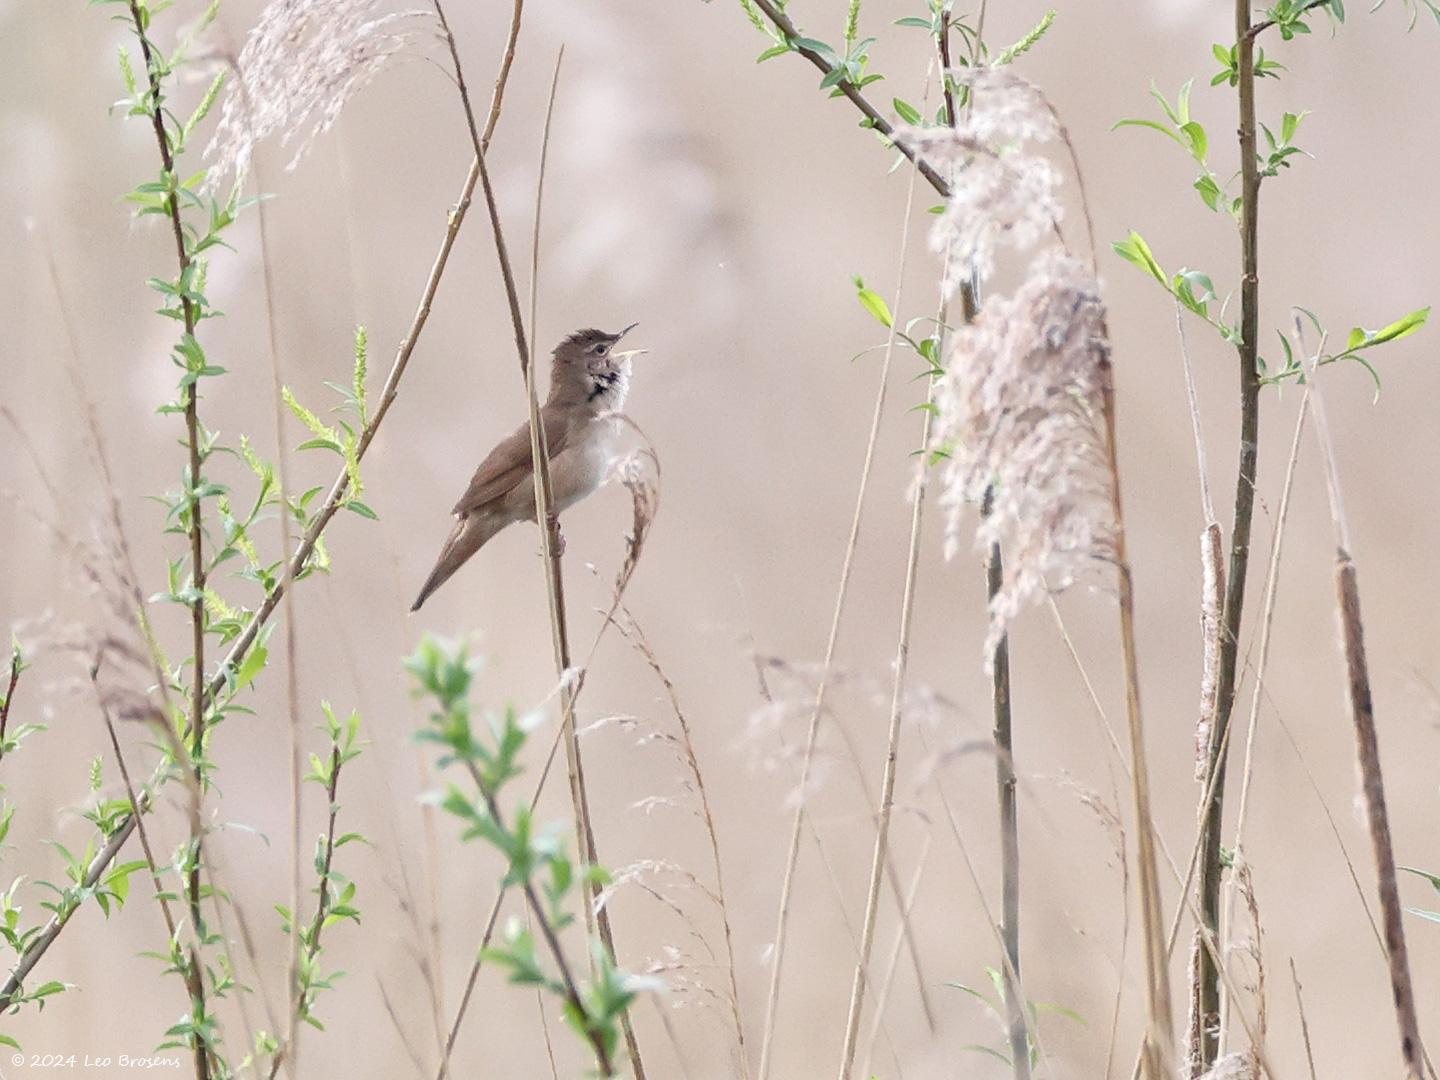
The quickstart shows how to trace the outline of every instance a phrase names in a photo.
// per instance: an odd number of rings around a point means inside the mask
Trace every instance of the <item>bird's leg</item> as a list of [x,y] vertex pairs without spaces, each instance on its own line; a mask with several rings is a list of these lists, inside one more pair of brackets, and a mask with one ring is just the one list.
[[552,551],[557,558],[565,553],[565,540],[561,530],[559,518],[556,513],[551,512],[546,514],[546,526],[550,532]]

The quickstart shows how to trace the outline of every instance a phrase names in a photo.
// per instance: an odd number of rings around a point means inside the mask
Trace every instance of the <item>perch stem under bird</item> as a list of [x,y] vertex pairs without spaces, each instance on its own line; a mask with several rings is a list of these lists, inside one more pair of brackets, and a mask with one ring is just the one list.
[[[633,358],[647,350],[615,350],[615,346],[637,323],[615,333],[585,328],[568,336],[554,349],[549,393],[539,415],[549,462],[553,499],[549,512],[556,516],[600,487],[610,472],[619,426],[615,421],[628,393]],[[528,422],[498,443],[482,462],[452,512],[457,520],[410,611],[415,611],[492,537],[514,522],[536,519],[536,500],[532,479],[533,459]]]

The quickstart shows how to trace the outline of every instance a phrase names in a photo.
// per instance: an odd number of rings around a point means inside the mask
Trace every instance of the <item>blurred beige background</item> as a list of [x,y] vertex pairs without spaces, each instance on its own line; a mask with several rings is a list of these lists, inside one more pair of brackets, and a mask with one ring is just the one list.
[[[793,57],[755,66],[763,42],[730,0],[532,0],[492,157],[513,249],[525,260],[541,119],[556,48],[567,46],[548,177],[538,344],[546,350],[575,326],[639,324],[641,359],[630,409],[664,460],[662,508],[629,598],[689,711],[722,833],[750,1051],[757,1051],[794,774],[763,724],[747,643],[801,665],[821,657],[879,368],[877,328],[855,303],[849,274],[893,295],[906,184],[847,107],[816,93],[816,72]],[[486,699],[535,703],[553,683],[536,532],[518,527],[494,542],[415,618],[404,613],[447,528],[447,510],[483,452],[524,410],[487,224],[472,213],[398,401],[365,464],[377,524],[343,514],[327,534],[336,570],[297,592],[305,723],[320,721],[319,700],[361,710],[371,747],[343,782],[344,819],[375,842],[342,850],[339,867],[359,882],[364,924],[333,929],[325,962],[349,973],[318,1007],[329,1031],[306,1036],[305,1074],[362,1078],[412,1075],[407,1039],[429,1067],[436,1049],[416,924],[438,924],[447,1019],[493,893],[497,864],[439,820],[428,854],[419,796],[431,779],[409,737],[423,718],[398,664],[424,631],[475,636],[489,660]],[[105,112],[121,91],[113,59],[124,29],[79,3],[0,2],[0,297],[0,389],[63,490],[52,508],[9,426],[0,431],[0,487],[74,534],[89,536],[101,505],[64,367],[67,343],[41,244],[57,258],[88,391],[99,406],[149,591],[164,585],[159,507],[143,498],[177,483],[179,421],[153,414],[174,380],[147,275],[169,275],[173,256],[155,222],[132,223],[118,196],[154,172],[150,132]],[[1235,283],[1236,240],[1191,192],[1189,161],[1154,133],[1109,129],[1119,117],[1152,115],[1151,79],[1169,95],[1190,75],[1222,176],[1233,168],[1233,97],[1208,88],[1211,43],[1231,35],[1228,3],[1073,0],[1023,69],[1057,102],[1084,162],[1099,237],[1119,381],[1122,457],[1140,602],[1141,658],[1159,822],[1181,860],[1193,834],[1192,727],[1197,695],[1198,496],[1171,306],[1159,290],[1108,252],[1108,241],[1141,229],[1165,266],[1207,269],[1222,292]],[[1285,1078],[1305,1073],[1287,961],[1298,964],[1322,1078],[1395,1075],[1394,1027],[1380,954],[1305,769],[1312,770],[1371,894],[1333,626],[1329,526],[1317,456],[1307,438],[1295,487],[1248,835],[1269,965],[1271,1058]],[[1263,189],[1264,325],[1303,302],[1334,328],[1379,324],[1439,298],[1435,26],[1406,35],[1399,0],[1377,13],[1268,52],[1290,68],[1261,91],[1262,118],[1310,108],[1298,140],[1312,155]],[[417,54],[362,92],[294,174],[276,146],[264,149],[284,377],[313,406],[348,372],[351,327],[368,325],[375,387],[408,321],[470,156],[456,100],[443,73]],[[1381,351],[1382,397],[1358,369],[1334,370],[1326,385],[1361,577],[1398,860],[1440,870],[1437,776],[1440,659],[1437,332],[1433,329]],[[1049,616],[1042,608],[1023,615],[1013,635],[1024,860],[1024,962],[1029,995],[1084,1015],[1042,1021],[1053,1078],[1102,1076],[1120,950],[1121,886],[1111,840],[1072,785],[1110,796],[1106,748]],[[997,952],[911,728],[904,746],[896,852],[907,874],[931,840],[916,914],[939,1024],[926,1033],[911,972],[901,968],[872,1067],[880,1077],[1003,1077],[1003,1065],[964,1046],[1001,1040],[974,1000],[943,982],[983,983]],[[179,984],[137,953],[163,946],[162,920],[142,888],[108,926],[87,906],[36,972],[81,988],[2,1025],[33,1053],[145,1054],[183,1008]],[[615,635],[600,649],[581,717],[639,716],[639,729],[609,724],[586,738],[602,855],[613,866],[662,857],[709,875],[702,831],[685,809],[635,810],[643,796],[684,796],[681,770],[644,731],[673,725],[656,680]],[[877,783],[910,515],[904,495],[919,424],[913,358],[899,356],[839,659],[860,682],[837,700]],[[281,990],[285,948],[269,906],[288,897],[283,671],[275,667],[244,717],[215,734],[219,819],[256,828],[219,833],[223,874],[258,935],[266,985]],[[51,725],[3,767],[6,797],[17,806],[3,876],[60,874],[46,836],[83,844],[87,761],[111,757],[75,657],[47,652],[22,682],[13,719]],[[914,681],[958,705],[926,712],[931,749],[988,737],[981,571],[972,552],[944,563],[939,514],[928,520],[912,659]],[[853,955],[844,921],[813,845],[805,844],[777,1047],[777,1078],[829,1076],[838,1052]],[[232,373],[209,390],[207,425],[273,446],[256,217],[249,215],[213,262],[208,351]],[[91,601],[44,534],[9,502],[0,517],[0,623],[38,640],[83,618]],[[534,998],[486,974],[458,1048],[457,1076],[548,1076]],[[590,642],[630,518],[623,492],[609,490],[566,516],[574,640]],[[871,843],[866,807],[831,735],[814,809],[852,924],[859,925]],[[735,1076],[724,1019],[702,991],[666,1003],[686,1071],[649,1002],[636,1013],[655,1076]],[[1234,481],[1234,355],[1189,323],[1221,514]],[[991,758],[969,752],[939,773],[993,905],[998,902]],[[889,25],[923,4],[867,0],[861,32],[876,35],[874,100],[922,97],[926,36]],[[624,963],[638,969],[691,942],[683,922],[632,888],[612,906]],[[1061,601],[1107,706],[1119,713],[1111,599],[1077,593]],[[450,12],[474,93],[487,100],[510,6],[492,0]],[[1266,394],[1259,535],[1267,549],[1298,396]],[[1408,923],[1421,1014],[1440,1041],[1440,926]],[[936,269],[917,214],[905,277],[904,317],[932,312]],[[990,4],[991,39],[1012,41],[1037,21],[1044,4]],[[1117,1074],[1128,1070],[1139,1021],[1138,969],[1128,961]],[[839,38],[843,3],[794,0],[795,18],[818,37]],[[664,881],[719,949],[716,920],[695,891]],[[294,460],[297,483],[329,483],[332,459],[310,452]],[[221,23],[237,43],[261,5],[232,0]],[[172,806],[152,826],[168,850],[184,823]],[[555,1023],[563,1076],[584,1064]],[[1422,881],[1403,881],[1407,903],[1438,906]],[[184,627],[168,609],[156,615],[178,651]],[[547,818],[569,813],[560,783],[544,801]],[[888,957],[895,910],[886,906],[878,955]],[[708,965],[691,974],[718,993],[724,979]],[[319,830],[320,799],[311,791],[306,836]],[[1258,612],[1264,571],[1256,567],[1248,611]]]

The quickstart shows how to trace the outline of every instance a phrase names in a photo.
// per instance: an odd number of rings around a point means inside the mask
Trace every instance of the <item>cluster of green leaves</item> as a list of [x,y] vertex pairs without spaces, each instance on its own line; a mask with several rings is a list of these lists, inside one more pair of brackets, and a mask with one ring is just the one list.
[[[310,755],[306,782],[316,784],[327,793],[328,830],[317,838],[314,860],[316,906],[313,918],[299,927],[300,945],[297,978],[298,1018],[316,1029],[325,1030],[314,1009],[317,998],[345,974],[341,971],[324,972],[320,963],[323,950],[322,935],[330,926],[347,921],[360,923],[361,913],[355,903],[356,883],[333,866],[336,852],[347,844],[368,842],[362,834],[353,831],[336,834],[339,811],[338,791],[342,768],[361,754],[364,744],[359,738],[360,715],[353,709],[345,719],[338,717],[328,702],[322,702],[323,728],[329,743],[327,753]],[[295,933],[295,918],[287,905],[276,904],[286,936]],[[279,1043],[273,1040],[272,1054]]]
[[[586,901],[583,883],[602,888],[611,879],[597,866],[577,867],[567,855],[558,829],[538,827],[524,801],[503,817],[499,806],[508,784],[521,774],[520,754],[527,741],[527,725],[509,706],[498,716],[473,717],[470,693],[479,665],[463,645],[426,636],[404,664],[417,683],[416,696],[432,699],[435,707],[416,740],[439,747],[441,767],[460,766],[470,778],[465,787],[450,782],[433,800],[463,825],[462,841],[480,839],[498,851],[507,863],[502,885],[520,887],[534,900],[533,914],[551,942],[576,920],[571,908]],[[575,996],[538,953],[534,932],[518,919],[510,920],[501,943],[485,950],[485,959],[506,970],[512,984],[539,988],[562,1001],[566,1023],[589,1044],[601,1043],[612,1056],[619,1044],[621,1017],[640,992],[659,987],[656,981],[619,971],[599,941],[591,940],[591,978],[575,983]]]
[[[913,352],[925,362],[926,367],[919,377],[937,377],[943,373],[940,354],[942,326],[932,317],[925,316],[909,319],[902,328],[895,326],[893,314],[884,298],[867,287],[859,274],[851,278],[856,290],[856,298],[861,307],[885,329],[894,331],[896,341]],[[922,337],[917,335],[917,327],[925,324],[932,326],[934,332]],[[858,356],[887,346],[877,345],[862,351]]]
[[[960,982],[947,982],[947,986],[961,991],[976,999],[998,1026],[1003,1040],[1008,1022],[1005,1006],[1006,994],[1006,981],[1001,970],[987,965],[984,969],[990,984],[990,991],[985,991]],[[1026,1041],[1030,1070],[1032,1075],[1039,1062],[1039,1046],[1034,1036],[1041,1014],[1058,1015],[1083,1025],[1086,1021],[1078,1012],[1061,1006],[1039,1002],[1026,1002],[1026,1011],[1029,1022],[1026,1031]],[[1013,1066],[1006,1043],[1002,1049],[980,1044],[969,1044],[962,1049],[984,1054],[1002,1061],[1008,1066]]]
[[[301,444],[299,449],[324,449],[342,458],[348,485],[341,506],[372,521],[377,518],[375,512],[358,498],[364,488],[359,463],[359,451],[362,437],[369,421],[366,387],[368,339],[365,327],[356,328],[351,384],[347,386],[327,381],[326,385],[340,395],[343,401],[331,411],[349,413],[355,418],[355,424],[340,419],[337,427],[329,427],[314,413],[299,402],[289,387],[283,388],[282,394],[285,404],[310,433],[312,437]],[[307,524],[302,504],[297,518],[302,528]]]
[[1343,23],[1345,16],[1343,0],[1279,0],[1264,11],[1264,20],[1274,25],[1284,41],[1291,41],[1296,36],[1313,32],[1307,18],[1312,14],[1323,9],[1335,23]]
[[[1205,128],[1192,116],[1190,103],[1193,79],[1181,87],[1173,105],[1152,83],[1150,94],[1160,107],[1164,119],[1126,118],[1113,125],[1117,128],[1132,126],[1155,130],[1186,151],[1201,170],[1193,185],[1208,210],[1225,213],[1238,226],[1242,210],[1242,197],[1233,194],[1209,164],[1210,142]],[[1145,239],[1133,229],[1124,240],[1112,242],[1113,251],[1156,281],[1176,303],[1212,327],[1226,343],[1239,347],[1242,336],[1239,324],[1225,319],[1229,297],[1219,298],[1209,274],[1183,267],[1172,275],[1165,272]],[[1374,331],[1354,326],[1347,335],[1345,348],[1335,351],[1322,350],[1314,360],[1321,365],[1351,359],[1366,368],[1379,390],[1380,378],[1366,353],[1374,347],[1403,338],[1425,324],[1429,308],[1413,311]],[[1306,154],[1293,140],[1307,112],[1283,112],[1277,130],[1262,122],[1259,126],[1266,145],[1255,154],[1260,179],[1277,177],[1296,155]],[[1275,27],[1286,41],[1311,30],[1306,20],[1323,9],[1337,23],[1345,19],[1341,0],[1316,3],[1303,0],[1281,0],[1264,12],[1264,25]],[[1284,360],[1274,366],[1257,352],[1257,364],[1264,383],[1279,383],[1288,379],[1304,380],[1305,358],[1297,357],[1288,334],[1277,331]],[[1238,84],[1238,45],[1216,44],[1211,48],[1222,69],[1211,80],[1211,86]],[[1284,65],[1266,58],[1257,45],[1254,67],[1256,78],[1279,78]],[[1295,306],[1295,313],[1311,322],[1323,343],[1327,338],[1319,319],[1306,308]]]

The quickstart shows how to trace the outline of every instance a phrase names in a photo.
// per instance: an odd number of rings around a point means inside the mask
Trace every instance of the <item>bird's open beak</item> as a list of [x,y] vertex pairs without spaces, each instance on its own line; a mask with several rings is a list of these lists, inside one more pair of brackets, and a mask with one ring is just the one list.
[[616,337],[616,342],[623,338],[638,325],[638,321],[637,323],[633,323],[623,329]]
[[612,358],[625,359],[631,359],[639,355],[648,353],[649,349],[635,349],[633,350],[625,350],[611,353]]

